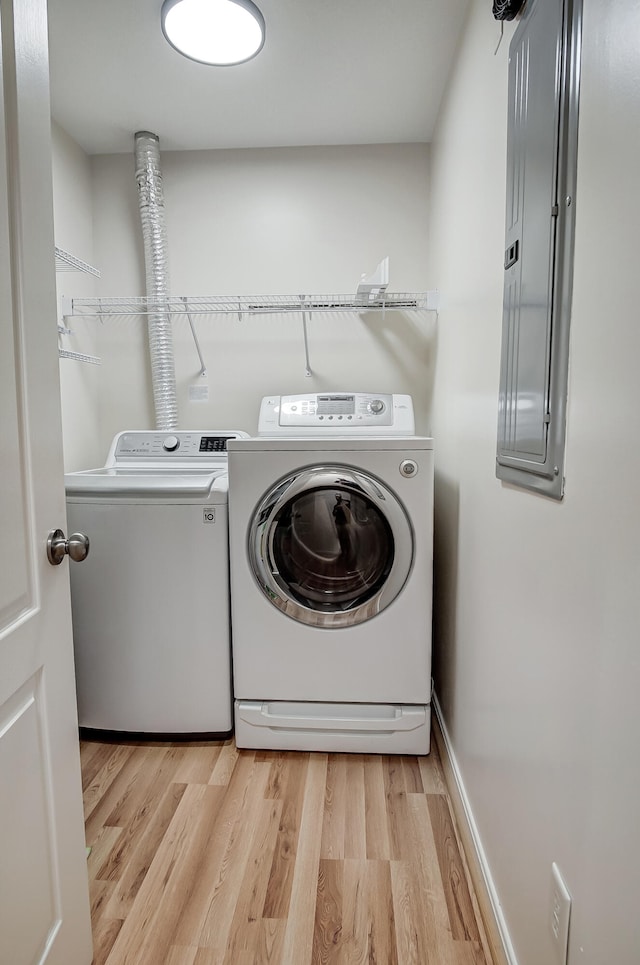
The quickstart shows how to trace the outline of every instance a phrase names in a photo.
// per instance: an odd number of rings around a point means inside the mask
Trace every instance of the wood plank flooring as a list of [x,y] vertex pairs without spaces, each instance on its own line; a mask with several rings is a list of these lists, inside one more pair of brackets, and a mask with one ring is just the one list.
[[237,750],[233,742],[198,744],[105,743],[83,740],[81,752],[94,937],[94,965],[360,965],[493,965],[452,816],[435,741],[427,758]]

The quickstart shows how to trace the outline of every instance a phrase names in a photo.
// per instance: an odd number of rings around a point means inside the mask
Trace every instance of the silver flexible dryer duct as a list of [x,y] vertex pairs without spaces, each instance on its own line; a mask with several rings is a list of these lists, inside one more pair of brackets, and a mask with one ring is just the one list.
[[[144,246],[147,297],[160,302],[169,296],[168,248],[164,213],[164,202],[160,161],[159,140],[155,134],[143,131],[135,133],[135,158],[140,214]],[[177,428],[178,418],[171,318],[167,313],[154,312],[148,315],[148,332],[156,423],[156,428],[160,430],[171,430]]]

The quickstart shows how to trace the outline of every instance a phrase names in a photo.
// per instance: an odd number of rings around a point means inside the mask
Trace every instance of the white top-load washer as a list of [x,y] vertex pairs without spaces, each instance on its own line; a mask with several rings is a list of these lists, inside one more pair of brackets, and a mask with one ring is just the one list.
[[68,526],[89,536],[90,552],[83,564],[70,568],[79,720],[84,729],[153,736],[227,735],[232,729],[228,564],[228,500],[227,443],[247,435],[235,430],[189,431],[125,431],[115,437],[104,467],[65,475]]
[[230,503],[230,549],[236,742],[242,747],[385,753],[428,753],[430,736],[433,471],[433,439],[414,436],[413,406],[409,396],[351,393],[267,397],[262,401],[258,437],[229,443]]

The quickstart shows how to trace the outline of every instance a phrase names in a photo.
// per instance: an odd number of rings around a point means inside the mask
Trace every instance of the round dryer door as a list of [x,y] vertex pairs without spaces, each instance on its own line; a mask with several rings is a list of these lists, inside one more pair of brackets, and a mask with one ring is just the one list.
[[341,466],[323,466],[303,470],[286,478],[269,491],[257,508],[249,532],[249,559],[259,585],[271,603],[292,618],[308,625],[332,628],[351,626],[372,618],[394,600],[406,582],[413,561],[413,533],[406,512],[395,495],[377,479],[360,471]]

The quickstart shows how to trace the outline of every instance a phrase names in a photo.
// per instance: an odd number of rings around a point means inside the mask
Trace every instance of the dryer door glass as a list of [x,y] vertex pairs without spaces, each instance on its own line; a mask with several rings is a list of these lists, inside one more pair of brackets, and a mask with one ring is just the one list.
[[250,539],[250,555],[256,577],[271,602],[293,618],[308,624],[330,627],[352,625],[371,618],[393,600],[406,581],[412,561],[412,533],[405,513],[396,497],[377,480],[345,467],[318,467],[288,478],[264,499],[256,516]]
[[273,540],[273,559],[281,578],[295,597],[304,605],[316,609],[348,608],[363,603],[374,595],[388,576],[394,557],[394,541],[389,525],[379,510],[363,497],[337,486],[330,489],[316,489],[294,498],[287,503],[274,523]]

